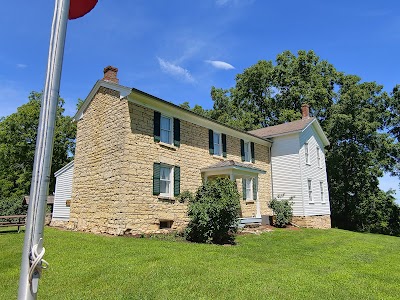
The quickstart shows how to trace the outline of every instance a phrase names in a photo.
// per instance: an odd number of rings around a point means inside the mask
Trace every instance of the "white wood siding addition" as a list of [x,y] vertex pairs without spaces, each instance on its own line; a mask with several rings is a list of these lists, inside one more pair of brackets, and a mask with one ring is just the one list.
[[73,172],[74,168],[73,165],[73,161],[55,173],[56,181],[54,202],[52,220],[63,220],[68,221],[70,216],[70,207],[66,206],[66,201],[71,199],[72,191],[72,184]]

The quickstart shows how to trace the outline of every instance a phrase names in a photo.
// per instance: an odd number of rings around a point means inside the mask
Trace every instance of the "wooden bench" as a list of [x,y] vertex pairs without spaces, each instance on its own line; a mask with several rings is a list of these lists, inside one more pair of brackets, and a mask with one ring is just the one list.
[[6,227],[17,226],[18,228],[18,233],[20,232],[20,228],[21,226],[25,226],[26,222],[26,215],[9,215],[7,216],[0,216],[0,227]]

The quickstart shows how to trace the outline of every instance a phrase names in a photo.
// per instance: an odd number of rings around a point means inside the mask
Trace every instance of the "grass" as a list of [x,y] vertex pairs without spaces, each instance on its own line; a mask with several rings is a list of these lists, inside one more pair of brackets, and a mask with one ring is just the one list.
[[[46,270],[40,283],[38,299],[303,299],[398,299],[400,292],[400,238],[387,236],[357,233],[334,229],[328,230],[303,229],[299,231],[277,230],[257,236],[253,235],[238,236],[236,246],[224,246],[195,244],[165,240],[102,236],[84,233],[63,231],[46,227],[45,234],[46,259],[50,264],[50,268]],[[17,294],[23,234],[9,231],[0,233],[0,299],[15,299]]]

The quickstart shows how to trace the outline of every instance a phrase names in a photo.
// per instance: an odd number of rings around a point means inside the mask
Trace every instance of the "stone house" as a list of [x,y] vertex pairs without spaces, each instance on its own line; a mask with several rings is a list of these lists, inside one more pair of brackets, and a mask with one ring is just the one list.
[[[262,132],[244,132],[206,118],[139,90],[119,85],[116,68],[108,67],[104,69],[104,78],[96,83],[74,118],[77,123],[76,149],[74,161],[56,173],[57,178],[54,207],[59,211],[53,213],[52,225],[77,230],[120,235],[130,233],[134,234],[160,232],[170,229],[182,230],[187,224],[187,203],[181,203],[175,198],[183,191],[196,191],[203,181],[216,176],[225,176],[236,182],[242,195],[241,214],[243,218],[250,218],[259,223],[273,213],[267,206],[273,194],[273,167],[274,135],[271,139]],[[298,221],[307,226],[330,227],[329,210],[315,210],[310,212],[299,211]],[[324,191],[325,206],[330,207],[325,172]],[[322,131],[315,130],[311,133],[325,136]],[[319,123],[313,119],[316,127],[318,130]],[[326,143],[321,143],[321,153]],[[291,181],[290,174],[286,181]],[[325,171],[324,164],[321,173]]]

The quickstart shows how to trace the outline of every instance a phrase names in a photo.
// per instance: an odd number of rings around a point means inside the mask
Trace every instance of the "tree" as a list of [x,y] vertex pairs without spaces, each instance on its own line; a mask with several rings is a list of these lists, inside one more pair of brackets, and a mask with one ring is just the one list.
[[[30,185],[32,173],[37,132],[39,121],[41,93],[31,92],[28,103],[21,106],[17,109],[17,112],[0,119],[0,199],[6,198],[17,195],[29,194]],[[53,155],[52,166],[52,172],[56,171],[72,160],[72,156],[74,152],[75,143],[76,127],[71,117],[63,115],[64,110],[63,106],[64,100],[60,98],[58,103]],[[49,193],[54,191],[55,178],[51,176]]]
[[384,171],[399,175],[400,150],[399,139],[400,85],[395,87],[391,95],[383,91],[383,87],[373,82],[361,82],[359,77],[345,74],[336,70],[333,65],[319,58],[313,51],[298,51],[297,56],[286,50],[277,56],[275,63],[261,60],[236,76],[236,86],[228,90],[218,89],[212,86],[211,93],[215,109],[209,113],[211,117],[221,122],[246,130],[279,124],[301,118],[301,105],[305,103],[311,105],[311,114],[317,118],[327,135],[331,143],[326,156],[328,179],[330,190],[332,221],[333,225],[352,230],[379,232],[387,234],[400,235],[398,224],[400,219],[399,208],[394,202],[391,195],[380,190],[378,184]]

